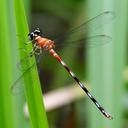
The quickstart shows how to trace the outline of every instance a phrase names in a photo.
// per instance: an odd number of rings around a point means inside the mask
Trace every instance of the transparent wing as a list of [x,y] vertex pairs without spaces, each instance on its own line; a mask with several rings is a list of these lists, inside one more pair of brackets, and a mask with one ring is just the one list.
[[24,87],[23,89],[24,81],[24,77],[33,67],[34,66],[35,66],[34,64],[33,66],[31,66],[27,69],[25,70],[21,76],[19,76],[19,78],[15,80],[13,84],[11,86],[11,92],[14,94],[18,94],[23,93]]
[[[89,20],[77,27],[71,30],[65,34],[59,36],[58,38],[54,39],[55,43],[58,45],[59,45],[67,39],[69,40],[65,42],[70,42],[70,44],[75,42],[79,42],[81,40],[85,40],[86,38],[85,36],[87,35],[87,31],[91,31],[91,32],[96,30],[97,29],[102,29],[100,28],[104,26],[104,24],[105,24],[112,20],[114,17],[114,16],[113,12],[109,11],[106,11]],[[102,23],[103,25],[100,24]],[[101,37],[103,38],[102,35]]]
[[70,43],[67,39],[66,44],[68,45],[63,44],[65,43],[59,44],[58,44],[56,48],[59,49],[59,47],[63,47],[78,48],[83,48],[83,46],[86,46],[87,48],[91,47],[90,48],[94,47],[93,48],[98,46],[102,46],[106,44],[111,42],[112,40],[113,39],[109,36],[105,35],[96,35],[94,36],[93,36],[82,38],[76,41],[75,40],[71,42]]
[[23,92],[24,88],[23,89],[24,82],[24,78],[26,74],[27,76],[27,72],[28,74],[31,70],[32,69],[39,63],[42,56],[37,56],[36,61],[37,59],[36,63],[31,63],[33,64],[29,65],[29,67],[25,65],[29,62],[27,61],[32,61],[30,59],[33,57],[28,56],[20,60],[18,64],[17,63],[18,69],[22,71],[22,75],[18,77],[18,80],[17,78],[11,86],[11,92],[14,94],[18,94]]

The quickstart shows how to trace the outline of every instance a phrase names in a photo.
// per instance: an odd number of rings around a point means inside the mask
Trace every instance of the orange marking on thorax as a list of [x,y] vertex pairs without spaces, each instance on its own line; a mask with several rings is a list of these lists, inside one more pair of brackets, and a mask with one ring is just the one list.
[[54,42],[46,38],[40,37],[42,36],[37,36],[35,39],[35,41],[39,46],[48,50],[52,49],[54,46]]

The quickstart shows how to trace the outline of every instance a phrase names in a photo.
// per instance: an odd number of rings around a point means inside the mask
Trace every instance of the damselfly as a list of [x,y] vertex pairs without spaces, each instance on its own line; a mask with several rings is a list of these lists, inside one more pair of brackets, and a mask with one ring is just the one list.
[[[85,37],[86,34],[88,30],[91,31],[101,27],[101,23],[106,23],[113,18],[113,16],[112,12],[107,11],[100,14],[86,22],[79,26],[73,29],[67,33],[62,36],[59,37],[54,40],[52,40],[42,37],[40,33],[40,29],[38,28],[32,32],[31,31],[28,35],[31,41],[34,41],[33,48],[29,55],[27,57],[20,61],[21,64],[24,61],[28,61],[26,60],[30,58],[34,55],[40,56],[42,54],[42,50],[44,50],[48,51],[51,55],[52,56],[62,65],[71,76],[78,84],[92,101],[97,107],[105,117],[109,118],[111,121],[112,117],[108,112],[105,111],[105,110],[94,97],[80,81],[67,65],[55,51],[54,49],[56,46],[56,42],[61,42],[64,38],[69,37],[69,36],[73,38],[69,38],[68,42],[70,42],[70,44],[74,45],[74,42],[78,42],[82,41],[87,40],[87,41],[90,46],[101,45],[105,43],[110,41],[112,39],[108,36],[104,35],[97,35],[90,38],[91,37]],[[21,75],[21,77],[15,81],[12,87],[12,90],[14,90],[17,85],[18,81],[23,77],[25,73],[31,70],[31,68],[36,64],[34,64],[32,65],[24,71],[23,75]],[[100,42],[102,40],[105,42]],[[78,44],[80,46],[81,44],[82,43]],[[99,41],[99,43],[96,42]]]

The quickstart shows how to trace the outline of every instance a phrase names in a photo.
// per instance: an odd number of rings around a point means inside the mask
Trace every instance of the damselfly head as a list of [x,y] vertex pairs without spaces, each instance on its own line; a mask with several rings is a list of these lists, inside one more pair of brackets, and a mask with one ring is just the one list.
[[40,31],[38,27],[37,29],[36,29],[32,32],[29,33],[28,36],[30,40],[32,40],[36,37],[40,35]]

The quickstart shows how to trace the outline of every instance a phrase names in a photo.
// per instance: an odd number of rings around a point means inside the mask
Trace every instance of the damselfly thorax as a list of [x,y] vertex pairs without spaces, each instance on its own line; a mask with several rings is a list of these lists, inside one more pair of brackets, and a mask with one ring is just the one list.
[[54,42],[55,41],[52,41],[46,38],[44,38],[40,36],[36,36],[34,40],[35,42],[35,44],[36,42],[38,46],[46,50],[49,50],[55,47]]

